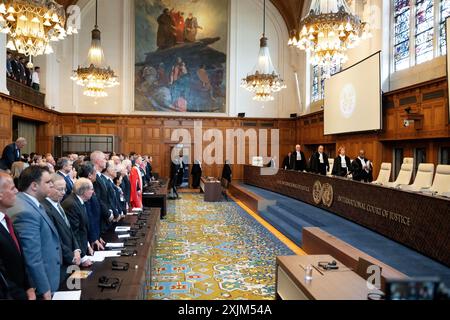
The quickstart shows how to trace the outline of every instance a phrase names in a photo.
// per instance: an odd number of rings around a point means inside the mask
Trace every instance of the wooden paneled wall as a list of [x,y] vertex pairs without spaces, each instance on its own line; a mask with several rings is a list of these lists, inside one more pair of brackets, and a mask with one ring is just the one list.
[[[383,98],[383,130],[379,132],[369,132],[358,134],[348,134],[324,136],[324,125],[323,112],[307,115],[297,120],[297,138],[304,146],[307,156],[310,156],[318,144],[323,144],[329,148],[328,152],[335,153],[337,148],[342,145],[346,147],[347,153],[351,158],[357,157],[360,148],[365,149],[367,156],[375,163],[375,175],[378,174],[381,162],[393,162],[393,149],[398,148],[404,148],[404,157],[414,157],[414,148],[425,148],[427,155],[426,161],[437,165],[439,161],[438,157],[439,149],[450,145],[450,135],[448,101],[447,82],[445,78],[435,80],[405,88],[385,94]],[[421,118],[421,128],[414,125],[404,127],[404,119]]]
[[[62,114],[48,109],[27,105],[16,99],[0,94],[0,147],[12,142],[12,117],[14,116],[34,121],[38,124],[37,137],[37,152],[42,153],[52,151],[54,137],[59,135],[78,134],[106,134],[120,137],[118,152],[127,153],[132,151],[153,156],[154,170],[164,176],[169,175],[170,149],[177,143],[170,139],[175,129],[187,129],[194,138],[194,121],[201,121],[203,130],[214,129],[218,130],[226,141],[226,130],[231,129],[256,129],[267,129],[270,133],[270,129],[279,129],[280,141],[280,163],[284,155],[293,149],[296,143],[301,143],[308,158],[319,144],[323,144],[334,156],[338,146],[345,145],[349,157],[356,157],[361,148],[365,149],[368,157],[375,163],[375,174],[377,176],[381,162],[392,162],[394,148],[404,148],[404,157],[413,157],[414,148],[422,147],[427,149],[427,161],[437,164],[439,148],[450,146],[450,131],[448,122],[447,81],[443,78],[385,94],[383,105],[383,131],[377,132],[324,136],[323,131],[324,123],[323,112],[312,114],[296,119],[256,119],[189,117],[176,117]],[[204,165],[204,174],[210,176],[217,176],[221,175],[222,165]],[[413,116],[422,119],[421,130],[413,126],[404,128],[403,120]],[[242,165],[233,165],[234,179],[241,179],[243,172]],[[203,140],[203,150],[212,142]],[[247,141],[246,152],[248,161],[249,146]],[[226,145],[222,153],[226,159]],[[194,146],[192,141],[190,148],[193,154]],[[404,110],[409,109],[410,115]]]

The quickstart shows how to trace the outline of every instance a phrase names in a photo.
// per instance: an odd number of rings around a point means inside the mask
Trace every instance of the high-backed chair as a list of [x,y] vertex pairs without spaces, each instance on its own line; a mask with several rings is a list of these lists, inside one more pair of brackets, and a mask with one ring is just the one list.
[[386,184],[385,185],[389,187],[395,188],[401,185],[409,185],[411,180],[413,168],[413,164],[402,164],[401,169],[397,178],[394,182],[390,182]]
[[373,184],[384,185],[388,184],[390,179],[392,167],[392,164],[390,163],[382,163],[381,167],[380,172],[376,181],[373,181]]
[[408,158],[403,158],[403,164],[414,164],[414,158],[410,158],[406,157]]
[[436,171],[436,173],[434,179],[433,184],[430,189],[424,190],[422,191],[426,193],[431,193],[436,195],[450,197],[450,165],[438,165]]
[[329,168],[327,174],[327,176],[331,176],[332,174],[332,172],[334,164],[334,158],[329,158]]
[[400,189],[407,191],[412,191],[417,192],[421,191],[425,189],[430,189],[432,185],[433,181],[434,171],[435,167],[434,164],[420,164],[417,172],[415,180],[413,184],[408,186],[406,185],[402,185],[401,184]]

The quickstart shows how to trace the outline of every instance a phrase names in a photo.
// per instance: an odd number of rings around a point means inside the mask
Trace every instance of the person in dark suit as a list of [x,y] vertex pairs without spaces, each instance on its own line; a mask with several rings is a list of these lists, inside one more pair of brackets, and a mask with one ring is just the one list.
[[13,72],[13,79],[16,81],[20,82],[21,71],[19,58],[20,58],[17,54],[11,61],[11,65]]
[[124,160],[122,164],[122,167],[121,174],[123,178],[122,181],[121,188],[124,194],[125,199],[128,208],[130,207],[131,193],[131,185],[130,181],[129,176],[131,169],[131,161],[129,160]]
[[346,152],[345,147],[341,146],[338,150],[338,152],[339,156],[335,159],[332,171],[332,175],[337,176],[343,177],[347,177],[352,172],[352,168],[350,159],[347,155],[346,157]]
[[4,173],[0,173],[0,272],[2,275],[0,280],[3,284],[4,298],[7,298],[19,300],[36,299],[35,292],[31,287],[26,273],[23,252],[10,219],[6,214],[7,210],[15,204],[17,191],[11,177]]
[[71,179],[71,175],[73,167],[72,160],[71,162],[69,158],[65,157],[64,157],[59,159],[58,158],[57,165],[56,163],[58,169],[57,174],[64,178],[64,179],[66,183],[66,192],[62,201],[66,198],[72,193],[73,185],[73,180]]
[[5,170],[11,170],[12,164],[21,160],[21,150],[25,147],[27,143],[26,139],[21,137],[16,140],[16,142],[9,145],[5,147],[2,154],[2,158],[0,160],[0,169]]
[[102,218],[101,234],[107,231],[110,227],[114,219],[118,214],[115,208],[113,208],[113,203],[110,196],[106,183],[101,173],[106,167],[106,158],[103,152],[95,151],[90,156],[91,161],[94,166],[96,173],[96,179],[94,183],[94,190],[97,198],[100,203]]
[[117,189],[113,179],[117,177],[116,165],[115,167],[113,160],[107,161],[105,169],[102,175],[107,187],[108,191],[108,195],[110,196],[110,200],[113,205],[114,211],[118,214],[115,214],[115,221],[117,222],[122,219],[123,219],[125,215],[122,209],[122,205],[118,196]]
[[324,153],[324,148],[322,145],[318,147],[318,151],[312,155],[311,160],[311,172],[322,175],[327,175],[330,166],[329,164],[328,155]]
[[290,151],[287,156],[283,159],[282,165],[282,169],[287,170],[292,170],[293,168],[293,166],[291,160],[292,153]]
[[303,152],[302,150],[301,152],[301,147],[300,145],[296,145],[296,148],[294,152],[292,153],[291,158],[291,162],[293,165],[293,169],[297,171],[303,171],[307,169],[306,157],[305,156]]
[[201,162],[199,160],[195,160],[195,162],[193,166],[191,171],[192,179],[192,188],[197,189],[200,187],[200,182],[202,174]]
[[59,235],[53,223],[40,203],[46,198],[53,185],[48,171],[37,166],[33,166],[24,170],[20,177],[19,184],[19,191],[22,191],[17,195],[16,204],[6,212],[14,222],[14,226],[17,233],[19,242],[21,243],[26,265],[27,274],[29,275],[30,282],[36,289],[36,295],[45,300],[50,300],[53,293],[58,290],[60,283],[60,272],[62,261],[62,253]]
[[179,163],[179,159],[176,158],[171,161],[170,170],[170,174],[169,189],[171,193],[171,194],[169,198],[172,199],[179,199],[179,196],[177,192],[177,185],[179,169],[180,165]]
[[353,161],[352,166],[353,175],[353,180],[358,181],[369,182],[370,184],[373,180],[373,166],[370,160],[368,160],[365,156],[365,152],[364,150],[360,150],[358,158]]
[[72,230],[69,220],[64,210],[60,204],[66,192],[66,183],[63,177],[57,174],[53,174],[50,176],[54,186],[50,191],[48,197],[43,201],[41,203],[47,214],[54,224],[60,237],[62,251],[63,263],[61,267],[61,284],[66,280],[70,273],[70,269],[68,273],[69,266],[75,265],[79,266],[81,263],[81,250]]
[[227,183],[230,184],[232,180],[232,171],[229,160],[228,159],[225,163],[225,164],[222,171],[222,179],[224,179],[229,182]]
[[177,180],[176,185],[177,187],[182,185],[184,177],[185,167],[185,165],[183,161],[183,157],[181,154],[178,160],[179,161],[179,165],[177,175]]
[[149,184],[153,177],[152,168],[152,157],[147,155],[144,156],[145,166],[145,181]]
[[[94,250],[100,251],[104,250],[105,241],[101,238],[102,218],[101,208],[100,203],[94,191],[94,193],[91,198],[85,204],[88,217],[89,224],[88,233],[88,240]],[[78,174],[79,178],[85,178],[90,180],[94,184],[97,178],[97,176],[93,165],[89,162],[85,162],[79,167]]]
[[88,235],[89,223],[85,203],[87,201],[91,198],[94,192],[94,189],[91,181],[82,177],[75,182],[72,194],[67,197],[62,204],[62,206],[67,215],[69,221],[74,235],[80,248],[82,261],[87,266],[92,265],[86,256],[94,254],[88,241]]

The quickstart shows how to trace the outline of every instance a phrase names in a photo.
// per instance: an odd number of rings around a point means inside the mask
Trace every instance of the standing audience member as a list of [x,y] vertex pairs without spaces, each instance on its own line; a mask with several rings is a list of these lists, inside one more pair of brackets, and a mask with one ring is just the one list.
[[152,167],[152,157],[147,155],[144,156],[145,166],[146,164],[145,171],[145,179],[147,182],[148,183],[153,180]]
[[31,288],[26,271],[23,252],[10,218],[6,214],[7,210],[14,206],[16,199],[17,190],[11,177],[4,173],[0,173],[0,271],[5,293],[3,298],[6,299],[8,297],[17,300],[36,300],[35,290]]
[[57,164],[58,170],[57,174],[64,178],[64,179],[66,183],[66,192],[64,197],[62,201],[64,201],[72,192],[73,186],[73,182],[71,174],[72,174],[72,161],[68,158],[64,157],[59,159],[58,160]]
[[3,151],[2,156],[0,160],[0,169],[6,170],[10,170],[13,163],[21,160],[21,150],[25,147],[27,143],[26,139],[21,137],[16,140],[16,142],[6,146]]
[[12,66],[12,54],[11,52],[7,52],[7,53],[6,65],[7,77],[13,79],[14,77],[14,72]]
[[130,174],[130,186],[131,184],[130,200],[131,208],[134,209],[138,208],[142,208],[143,179],[141,174],[140,167],[142,163],[142,157],[138,156],[135,161],[135,165],[132,168]]
[[62,252],[62,256],[63,262],[61,268],[61,283],[62,285],[70,274],[70,270],[68,269],[71,265],[75,265],[79,266],[81,262],[81,252],[80,247],[71,228],[69,220],[64,210],[61,205],[61,202],[65,195],[66,189],[66,183],[63,177],[57,174],[52,174],[51,179],[53,186],[50,191],[47,198],[43,201],[41,203],[50,219],[51,219],[57,230],[60,237],[60,241]]
[[89,267],[93,263],[88,259],[88,255],[93,255],[93,251],[88,241],[88,233],[89,223],[85,203],[92,197],[94,190],[92,182],[87,179],[83,178],[76,181],[73,187],[73,192],[63,201],[62,206],[68,218],[72,230],[81,251],[81,262],[83,267]]
[[26,62],[25,58],[21,57],[19,60],[20,76],[20,82],[24,85],[29,86],[28,84],[29,78],[31,79],[29,70],[26,66],[27,63]]
[[131,161],[126,159],[125,159],[122,164],[121,174],[123,178],[121,187],[124,193],[125,200],[127,204],[127,211],[128,211],[130,207],[131,189],[130,179],[129,177],[131,169]]
[[21,80],[21,69],[20,65],[21,65],[19,60],[20,58],[17,54],[11,61],[12,71],[13,69],[14,80],[20,82]]
[[121,174],[117,174],[117,175],[113,180],[113,181],[115,185],[117,198],[118,198],[120,206],[121,206],[121,214],[124,218],[126,216],[127,212],[127,202],[126,204],[124,193],[122,189],[121,190],[121,186],[123,179],[123,178]]
[[15,184],[16,188],[18,188],[19,182],[19,178],[22,173],[29,165],[26,163],[19,161],[18,162],[14,162],[11,168],[11,175]]
[[19,179],[19,193],[17,196],[16,204],[6,213],[14,220],[14,226],[23,250],[23,255],[25,259],[27,273],[30,277],[30,281],[36,289],[37,297],[46,300],[51,300],[52,294],[58,290],[60,282],[60,270],[62,262],[62,253],[59,236],[56,228],[40,203],[47,197],[53,185],[48,171],[37,166],[33,166],[24,170]]
[[34,68],[34,72],[32,74],[32,83],[31,85],[33,89],[39,92],[40,90],[40,78],[39,80],[40,66],[39,68],[38,66]]
[[110,196],[110,201],[112,201],[113,207],[115,212],[114,217],[116,222],[123,218],[123,213],[121,207],[120,200],[117,193],[116,186],[113,179],[117,177],[117,173],[114,161],[110,160],[106,162],[106,167],[104,171],[103,176],[105,182],[108,189],[108,193]]
[[93,165],[96,171],[96,179],[94,183],[94,187],[95,193],[100,203],[102,216],[102,233],[106,232],[110,226],[114,219],[117,214],[113,206],[113,202],[111,196],[108,192],[107,184],[105,180],[101,174],[106,167],[106,161],[104,153],[100,151],[96,151],[91,154],[90,158]]
[[[101,238],[102,219],[102,215],[100,203],[95,192],[94,193],[91,198],[85,204],[89,222],[88,235],[88,240],[94,250],[100,251],[104,249],[105,242]],[[91,162],[86,162],[81,165],[79,169],[78,174],[79,178],[85,178],[90,180],[94,185],[97,178],[96,172],[94,167]]]

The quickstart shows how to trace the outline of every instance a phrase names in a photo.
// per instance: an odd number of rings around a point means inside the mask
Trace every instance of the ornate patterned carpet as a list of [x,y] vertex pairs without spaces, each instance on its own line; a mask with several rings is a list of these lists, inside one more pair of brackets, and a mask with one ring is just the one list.
[[225,300],[262,300],[275,298],[275,264],[276,256],[293,254],[294,253],[234,202],[205,203],[201,194],[182,194],[182,199],[168,202],[168,214],[166,220],[162,221],[153,274],[147,293],[148,299],[181,300],[185,299],[212,300],[216,299]]

